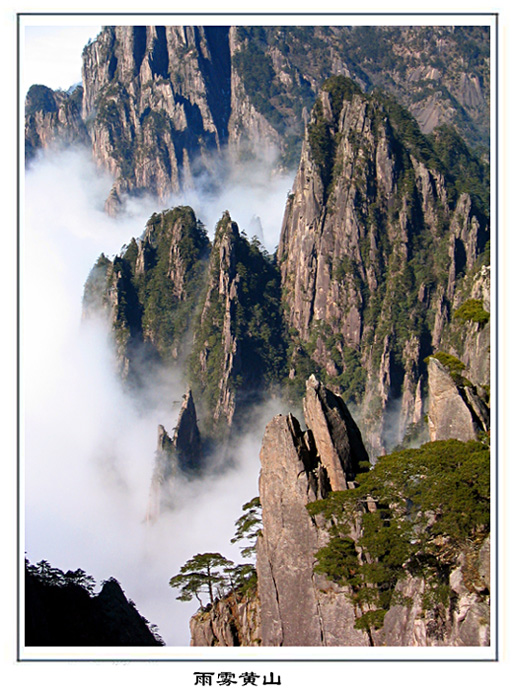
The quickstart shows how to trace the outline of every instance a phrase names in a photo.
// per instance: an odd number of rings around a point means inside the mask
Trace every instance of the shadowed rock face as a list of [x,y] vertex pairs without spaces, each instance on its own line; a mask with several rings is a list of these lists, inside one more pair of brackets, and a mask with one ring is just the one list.
[[348,489],[348,481],[352,481],[357,473],[368,464],[368,455],[363,444],[360,431],[351,416],[342,399],[320,384],[312,374],[306,385],[306,395],[304,399],[304,414],[306,423],[313,435],[315,444],[319,454],[322,466],[326,469],[332,491]]
[[163,644],[153,636],[146,623],[134,606],[128,601],[119,584],[114,579],[105,582],[99,594],[95,596],[90,595],[87,590],[78,585],[69,584],[60,586],[43,582],[35,576],[27,572],[25,584],[25,645],[30,646],[157,646]]
[[193,471],[200,466],[202,450],[201,438],[197,423],[197,416],[192,392],[189,388],[183,400],[180,412],[172,443],[176,452],[178,461],[179,468],[185,472],[189,472]]
[[178,470],[186,474],[194,472],[202,465],[202,445],[200,433],[197,424],[196,412],[192,392],[188,389],[182,404],[174,434],[172,440],[163,425],[158,425],[158,440],[153,472],[150,489],[150,493],[146,519],[152,522],[157,520],[163,507],[172,503],[173,482]]

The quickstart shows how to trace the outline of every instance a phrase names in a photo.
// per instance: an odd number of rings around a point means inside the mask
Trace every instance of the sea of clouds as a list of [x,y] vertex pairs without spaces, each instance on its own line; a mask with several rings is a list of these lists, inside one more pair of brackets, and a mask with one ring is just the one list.
[[177,477],[176,506],[152,525],[145,521],[159,423],[173,430],[184,390],[182,372],[167,371],[152,394],[143,399],[127,391],[118,378],[107,326],[100,320],[81,321],[82,286],[100,253],[113,257],[133,237],[140,237],[151,213],[180,204],[190,204],[212,237],[215,224],[226,209],[249,237],[256,235],[271,253],[278,241],[284,207],[293,176],[272,176],[269,162],[233,171],[216,194],[205,192],[204,182],[163,204],[149,197],[130,202],[118,218],[107,217],[102,208],[113,180],[99,171],[86,152],[77,148],[44,153],[26,169],[21,224],[20,376],[21,396],[22,537],[27,558],[33,563],[44,559],[63,571],[81,568],[100,582],[114,576],[143,616],[157,626],[167,645],[189,646],[188,621],[198,604],[177,602],[168,581],[191,556],[207,551],[218,552],[241,563],[238,545],[229,544],[243,504],[258,494],[259,450],[265,425],[282,407],[281,401],[273,400],[255,412],[248,430],[235,440],[230,451],[231,461],[223,471],[219,466],[193,482]]

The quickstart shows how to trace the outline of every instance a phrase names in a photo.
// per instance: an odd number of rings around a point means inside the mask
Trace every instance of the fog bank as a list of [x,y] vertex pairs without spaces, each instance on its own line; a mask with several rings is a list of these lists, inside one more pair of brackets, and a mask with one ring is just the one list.
[[[108,218],[102,208],[113,180],[99,172],[83,151],[71,150],[42,156],[27,170],[21,240],[21,403],[22,415],[21,456],[23,476],[25,552],[32,563],[44,559],[63,570],[82,568],[99,582],[114,576],[143,616],[156,625],[168,645],[189,645],[188,621],[197,604],[177,602],[167,580],[194,554],[205,551],[218,551],[240,563],[239,546],[229,544],[242,504],[258,494],[259,450],[265,423],[282,407],[280,401],[272,401],[254,415],[253,429],[234,442],[231,469],[194,481],[178,480],[176,508],[151,525],[144,522],[157,439],[157,424],[163,424],[170,433],[175,424],[184,388],[181,371],[168,371],[149,407],[130,395],[118,380],[107,327],[99,319],[81,323],[82,289],[91,268],[102,251],[111,257],[133,238],[141,236],[150,213],[162,210],[154,199],[132,201],[119,219]],[[254,169],[253,178],[245,178],[241,169],[233,186],[227,185],[221,198],[204,197],[195,189],[169,203],[190,203],[211,234],[213,226],[226,208],[242,229],[259,226],[256,217],[260,215],[264,243],[272,252],[278,240],[288,180],[278,177],[278,186],[270,185],[264,169],[262,179]]]

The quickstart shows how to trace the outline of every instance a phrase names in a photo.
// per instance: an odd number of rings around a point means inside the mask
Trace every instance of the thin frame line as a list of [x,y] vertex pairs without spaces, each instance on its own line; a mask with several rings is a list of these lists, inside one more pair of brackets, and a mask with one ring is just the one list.
[[233,12],[225,12],[221,13],[211,12],[178,12],[174,13],[160,12],[83,12],[79,13],[63,12],[20,12],[17,16],[71,16],[75,17],[90,16],[246,16],[329,16],[350,16],[354,17],[359,16],[413,16],[417,17],[428,16],[499,16],[499,12],[415,12],[411,13],[395,12],[355,12],[341,13],[337,12],[315,13],[307,13],[297,12],[293,13],[283,12],[253,12],[249,13]]

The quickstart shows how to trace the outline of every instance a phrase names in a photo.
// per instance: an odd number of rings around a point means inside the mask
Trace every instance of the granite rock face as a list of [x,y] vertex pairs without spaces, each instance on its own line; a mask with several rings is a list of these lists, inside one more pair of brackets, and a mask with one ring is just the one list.
[[487,405],[479,396],[470,382],[462,383],[455,380],[444,366],[436,358],[431,357],[428,364],[429,380],[429,391],[428,422],[430,441],[450,439],[454,438],[463,441],[476,439],[479,432],[487,432],[489,428],[489,411]]
[[[206,298],[201,313],[198,330],[200,334],[211,327],[214,323],[219,331],[221,340],[221,354],[214,355],[212,346],[209,340],[197,343],[196,357],[199,363],[199,372],[202,385],[207,388],[209,377],[214,367],[218,368],[218,389],[215,395],[213,416],[215,423],[222,419],[230,426],[234,415],[236,405],[234,388],[230,384],[232,378],[241,372],[240,342],[236,335],[235,319],[239,293],[238,285],[240,280],[236,269],[239,234],[238,226],[231,219],[227,211],[217,227],[211,256]],[[220,361],[213,362],[216,355]]]
[[224,647],[241,646],[261,646],[260,629],[260,616],[258,599],[254,597],[242,596],[234,593],[218,601],[207,611],[202,611],[196,614],[190,621],[191,640],[191,646],[220,646]]
[[[319,513],[314,517],[306,510],[307,503],[328,497],[330,491],[352,491],[356,470],[366,471],[366,455],[358,430],[356,435],[341,430],[353,428],[354,422],[343,401],[312,377],[307,383],[305,406],[309,420],[306,431],[292,415],[277,415],[266,427],[260,456],[261,466],[259,485],[263,524],[257,543],[257,595],[240,602],[233,594],[216,603],[213,609],[199,612],[191,621],[192,644],[196,646],[255,644],[271,646],[488,646],[490,642],[490,540],[468,541],[466,548],[446,562],[449,597],[434,601],[434,581],[408,572],[398,579],[392,604],[386,612],[383,625],[365,630],[355,625],[359,617],[348,588],[331,581],[315,569],[317,551],[329,542],[331,525]],[[353,519],[354,526],[347,535],[358,545],[362,534],[362,524],[359,516]],[[375,500],[371,496],[361,509],[364,513],[379,510]]]
[[195,471],[201,464],[202,448],[200,433],[198,428],[196,410],[191,389],[188,389],[183,400],[173,438],[173,444],[177,454],[179,468],[184,472],[190,473]]
[[[433,163],[412,138],[399,133],[411,119],[391,109],[391,102],[363,94],[354,82],[335,77],[325,83],[307,126],[298,172],[287,203],[277,255],[281,271],[285,319],[294,339],[290,364],[290,379],[309,368],[325,372],[325,380],[339,393],[358,406],[369,452],[377,456],[401,442],[416,427],[422,430],[424,406],[422,394],[427,375],[425,358],[448,343],[453,310],[469,290],[465,279],[477,262],[489,262],[484,253],[490,228],[484,212],[468,193],[457,194],[441,166]],[[468,354],[459,354],[477,363],[476,344],[462,337]],[[438,155],[438,137],[433,154]]]
[[112,261],[102,254],[90,273],[84,288],[83,307],[84,318],[102,314],[109,324],[115,343],[119,370],[123,378],[142,384],[156,362],[167,363],[182,361],[191,344],[188,338],[195,310],[201,297],[200,290],[209,255],[210,244],[205,230],[190,207],[177,207],[152,215],[138,240],[133,239]]
[[[471,142],[488,141],[488,103],[489,63],[488,34],[479,27],[403,28],[386,27],[366,28],[333,27],[107,26],[83,50],[82,86],[70,95],[34,86],[27,100],[27,156],[59,139],[86,144],[100,166],[111,173],[115,180],[105,208],[116,214],[128,193],[150,192],[162,199],[191,183],[200,168],[211,173],[216,182],[213,154],[228,153],[230,160],[252,157],[258,159],[273,150],[280,155],[279,167],[296,165],[305,121],[323,81],[334,73],[353,78],[367,91],[374,86],[387,87],[417,118],[424,132],[451,121]],[[393,71],[387,61],[394,52],[400,69]],[[446,70],[441,70],[441,50],[446,53]],[[463,46],[475,46],[474,60]]]
[[386,613],[380,637],[382,643],[391,646],[488,646],[490,642],[490,610],[488,596],[490,589],[490,540],[488,536],[479,550],[470,548],[462,553],[455,567],[450,574],[449,583],[454,600],[451,607],[438,606],[431,611],[424,610],[423,600],[427,585],[423,579],[410,576],[398,583],[396,590],[400,598],[408,597],[412,603],[408,606],[399,604],[395,605]]
[[304,400],[304,416],[306,423],[312,434],[320,459],[321,464],[327,474],[332,492],[347,489],[349,481],[353,481],[356,475],[368,462],[368,455],[362,442],[361,433],[341,398],[322,385],[317,381],[315,376],[311,375],[306,384],[306,394]]
[[39,85],[32,85],[27,94],[25,104],[25,155],[26,161],[30,161],[36,154],[38,150],[64,146],[71,143],[89,145],[88,131],[82,118],[81,108],[83,92],[82,87],[78,86],[69,92],[54,91],[45,86]]
[[[359,433],[355,436],[342,433],[345,422],[352,421],[343,401],[333,396],[312,378],[307,385],[306,408],[310,409],[315,402],[331,400],[341,412],[337,423],[335,408],[320,408],[313,414],[314,428],[303,433],[298,422],[292,415],[275,417],[266,428],[261,452],[260,495],[263,512],[263,529],[257,545],[258,590],[260,603],[262,644],[276,646],[367,645],[367,635],[353,628],[352,606],[345,596],[345,591],[314,572],[315,554],[327,538],[324,530],[319,528],[306,509],[307,503],[326,496],[329,491],[347,487],[357,467],[352,467],[351,457],[360,455],[362,463],[367,458]],[[347,475],[346,466],[352,469]],[[330,434],[334,428],[338,434]]]
[[255,241],[249,241],[226,211],[216,226],[212,243],[190,207],[176,207],[151,216],[140,239],[134,239],[112,260],[101,255],[86,281],[83,300],[84,318],[101,313],[109,325],[114,340],[119,370],[123,377],[141,388],[168,368],[180,368],[195,396],[202,433],[226,435],[242,410],[262,399],[270,382],[278,382],[282,374],[286,347],[283,337],[283,325],[279,307],[280,276],[274,261]]

